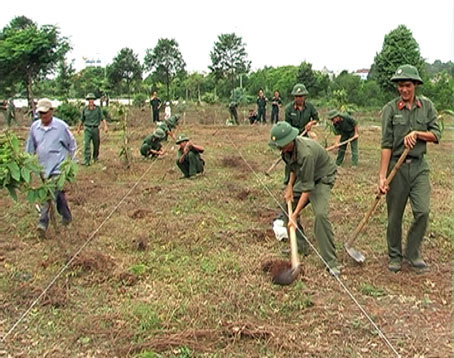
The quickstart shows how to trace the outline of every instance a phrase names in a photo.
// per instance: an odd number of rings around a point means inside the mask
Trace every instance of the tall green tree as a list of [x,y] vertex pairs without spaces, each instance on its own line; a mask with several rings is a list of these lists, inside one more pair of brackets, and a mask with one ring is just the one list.
[[388,91],[395,91],[395,86],[390,80],[390,79],[400,65],[407,64],[414,65],[423,76],[425,64],[420,52],[419,45],[413,36],[411,31],[404,25],[400,25],[395,29],[393,30],[385,36],[381,52],[376,54],[373,65],[372,64],[370,77],[375,80],[384,89]]
[[161,38],[153,49],[147,49],[144,61],[144,67],[146,71],[153,71],[153,77],[156,81],[161,82],[166,84],[167,92],[167,98],[169,99],[171,82],[177,77],[184,77],[186,64],[180,51],[179,46],[175,39],[171,39]]
[[209,68],[216,76],[216,78],[228,78],[231,84],[231,89],[235,89],[235,79],[238,74],[246,74],[250,71],[251,63],[247,58],[247,53],[242,38],[233,33],[230,34],[222,34],[218,36],[218,41],[215,42],[213,49],[210,53],[212,64]]
[[106,92],[107,88],[106,72],[106,68],[102,67],[86,67],[75,75],[73,80],[73,84],[75,95],[79,98],[83,98],[90,92],[94,93],[96,97],[100,97]]
[[57,93],[65,99],[70,98],[70,91],[72,87],[74,75],[75,75],[75,70],[73,66],[73,62],[68,64],[65,59],[61,59],[57,66],[57,76],[55,79]]
[[313,96],[316,85],[316,78],[312,69],[312,64],[305,61],[300,64],[300,65],[298,69],[297,80],[297,82],[302,83],[304,84],[310,94]]
[[137,55],[129,48],[123,48],[113,60],[112,64],[107,67],[107,76],[108,80],[113,87],[117,89],[118,93],[126,92],[129,99],[130,97],[131,86],[138,83],[142,80],[142,67]]
[[61,37],[58,28],[53,25],[44,25],[40,27],[31,20],[24,16],[20,16],[13,19],[0,33],[0,86],[8,86],[19,82],[23,84],[26,89],[27,96],[30,106],[33,99],[33,85],[39,78],[43,78],[54,71],[59,61],[63,59],[65,55],[71,48],[68,41],[65,37]]

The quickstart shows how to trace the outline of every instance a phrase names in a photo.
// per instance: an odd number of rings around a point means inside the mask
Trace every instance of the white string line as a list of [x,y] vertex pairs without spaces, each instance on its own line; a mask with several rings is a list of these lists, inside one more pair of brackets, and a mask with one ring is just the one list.
[[[63,273],[71,264],[84,248],[91,242],[93,238],[104,225],[111,217],[116,211],[123,202],[137,186],[152,167],[156,160],[151,163],[147,169],[133,186],[122,198],[119,202],[112,210],[99,226],[89,237],[86,241],[76,252],[71,258],[60,270],[47,286],[15,323],[3,337],[1,337],[0,342],[1,343],[5,342],[6,339],[23,320],[30,312],[33,308],[39,301],[47,292],[53,285]],[[170,146],[170,142],[166,145],[166,149]]]
[[[331,276],[334,277],[352,300],[358,307],[363,314],[377,331],[379,335],[384,341],[392,350],[395,353],[396,357],[401,357],[400,355],[377,325],[345,285],[338,276],[331,274]],[[285,214],[290,221],[290,219],[287,212],[266,185],[265,185],[256,172],[247,161],[230,137],[227,137],[230,141],[238,153],[254,175],[258,181],[264,188],[278,205]],[[329,270],[332,273],[331,269],[328,264],[321,255],[304,234],[298,226],[297,229],[302,235],[305,240]]]

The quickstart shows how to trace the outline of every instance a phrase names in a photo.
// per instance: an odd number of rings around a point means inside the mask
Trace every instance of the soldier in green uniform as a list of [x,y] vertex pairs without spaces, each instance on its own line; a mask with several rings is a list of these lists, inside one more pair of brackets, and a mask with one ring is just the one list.
[[[291,93],[294,97],[294,100],[286,106],[285,113],[285,121],[289,123],[292,126],[298,129],[298,133],[301,134],[305,131],[306,138],[313,125],[317,124],[319,120],[318,112],[311,103],[306,101],[306,99],[309,93],[304,85],[305,84],[298,83],[293,88]],[[287,186],[289,178],[289,169],[286,165],[284,183]]]
[[278,90],[276,90],[275,92],[274,90],[274,95],[272,99],[272,107],[271,120],[271,124],[274,124],[278,122],[279,120],[279,108],[281,107],[282,101],[280,97],[280,94]]
[[[332,227],[328,217],[329,201],[330,193],[335,181],[336,171],[336,166],[324,148],[311,139],[298,136],[298,129],[285,122],[279,122],[271,128],[271,138],[269,145],[273,148],[277,148],[281,151],[283,159],[290,169],[290,179],[284,194],[285,201],[292,201],[294,210],[289,222],[287,216],[283,217],[288,223],[302,230],[298,217],[303,208],[310,203],[315,217],[314,228],[321,255],[330,269],[330,273],[337,276],[341,273],[338,267]],[[297,239],[299,251],[305,251],[303,235],[298,231]],[[285,202],[282,208],[288,208]]]
[[168,136],[175,140],[175,137],[172,131],[175,127],[176,129],[177,121],[177,116],[171,116],[170,118],[160,123],[157,127],[158,128],[163,130],[165,134],[164,141],[167,141]]
[[[401,65],[390,80],[396,83],[399,96],[385,105],[382,111],[382,126],[381,157],[379,175],[379,190],[386,195],[388,217],[387,234],[388,254],[389,260],[388,269],[393,272],[400,271],[404,256],[414,271],[424,272],[428,267],[421,257],[420,250],[429,219],[430,196],[429,167],[424,157],[427,142],[438,143],[441,138],[441,133],[436,111],[432,102],[424,96],[417,96],[415,92],[417,86],[423,83],[416,68],[410,65]],[[402,251],[402,218],[408,198],[412,209],[414,219],[407,235],[407,244],[404,255]],[[404,150],[404,148],[411,148],[409,154],[389,186],[386,185],[386,177]]]
[[101,108],[95,105],[93,100],[97,99],[93,93],[89,93],[86,97],[88,105],[83,108],[81,118],[80,124],[78,130],[79,134],[83,125],[84,129],[84,160],[83,164],[88,166],[91,162],[92,153],[91,152],[91,143],[93,143],[93,161],[95,162],[98,160],[100,143],[99,126],[102,120],[104,128],[104,131],[107,132],[107,124],[103,116]]
[[332,122],[336,136],[336,140],[335,145],[339,148],[337,157],[336,161],[336,165],[340,166],[343,162],[345,154],[347,147],[347,143],[339,147],[339,143],[347,140],[353,137],[356,138],[351,141],[352,159],[352,165],[357,167],[358,163],[358,126],[357,121],[353,119],[350,115],[346,113],[342,113],[336,110],[332,110],[328,112],[328,117]]
[[161,107],[161,101],[159,97],[158,98],[157,93],[155,90],[152,94],[152,98],[150,100],[150,104],[152,108],[152,116],[153,122],[155,122],[159,121],[159,111]]
[[161,142],[165,137],[165,132],[161,128],[157,128],[154,133],[146,137],[143,141],[140,151],[141,155],[146,158],[151,155],[154,158],[163,155],[164,153]]
[[200,154],[204,152],[204,148],[199,145],[195,145],[186,135],[182,134],[177,137],[176,143],[179,147],[177,154],[177,158],[176,163],[178,167],[182,172],[185,178],[189,178],[199,173],[203,173],[205,163]]
[[258,96],[256,101],[257,105],[257,121],[262,123],[263,124],[267,123],[266,122],[266,110],[267,98],[265,97],[262,89],[260,89],[258,93]]
[[18,124],[18,123],[16,119],[15,105],[14,104],[13,98],[10,98],[8,102],[6,113],[6,120],[8,127],[11,125],[11,121],[14,121],[17,126]]
[[289,123],[292,126],[298,129],[300,135],[305,129],[308,133],[311,130],[312,126],[316,124],[319,120],[318,112],[312,104],[306,100],[309,93],[304,85],[299,83],[294,86],[291,93],[294,97],[294,101],[290,103],[286,106],[285,113],[285,121]]
[[229,104],[229,110],[232,121],[237,125],[239,125],[237,109],[238,105],[239,104],[235,101],[231,101]]

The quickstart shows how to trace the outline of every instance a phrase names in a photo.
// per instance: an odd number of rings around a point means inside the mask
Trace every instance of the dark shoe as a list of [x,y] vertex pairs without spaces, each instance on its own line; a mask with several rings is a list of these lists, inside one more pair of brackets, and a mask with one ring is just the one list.
[[415,271],[419,273],[425,272],[428,270],[428,266],[427,265],[421,258],[418,258],[414,260],[408,260],[408,262],[411,268]]
[[341,273],[339,267],[337,266],[333,266],[326,270],[331,274],[329,275],[331,275],[335,277],[339,277]]
[[47,227],[44,224],[40,223],[37,225],[37,229],[38,235],[40,238],[45,238],[46,236]]
[[72,222],[72,218],[67,219],[63,218],[62,217],[62,222],[61,220],[62,225],[67,226]]
[[390,260],[390,262],[388,264],[388,270],[395,273],[399,272],[401,269],[402,265],[401,261],[397,259],[392,259],[394,260]]

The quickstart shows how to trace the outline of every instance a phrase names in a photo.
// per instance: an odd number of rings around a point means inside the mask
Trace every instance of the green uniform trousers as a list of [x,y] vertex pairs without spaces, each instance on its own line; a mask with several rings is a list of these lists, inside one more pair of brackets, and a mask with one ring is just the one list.
[[262,123],[266,123],[266,108],[259,107],[257,113],[257,121],[261,122]]
[[[405,257],[409,260],[414,260],[420,257],[420,249],[428,223],[430,202],[430,193],[429,170],[428,164],[423,157],[419,159],[407,159],[402,165],[396,174],[390,185],[390,189],[386,196],[388,216],[387,239],[388,249],[388,253],[390,260],[402,260],[402,218],[409,198],[414,218],[413,222],[407,234],[407,245],[405,253]],[[399,158],[392,158],[388,171],[390,171]]]
[[[358,139],[356,139],[351,142],[350,141],[352,153],[352,165],[357,167],[358,163]],[[340,166],[343,162],[348,143],[339,147],[336,161],[336,165]],[[351,134],[351,135],[344,136],[342,135],[340,139],[340,143],[351,138],[355,134]]]
[[229,113],[230,111],[231,118],[236,125],[239,125],[237,109],[235,108],[229,108]]
[[91,141],[93,144],[93,159],[96,163],[97,159],[98,161],[100,142],[99,127],[94,127],[84,126],[84,165],[89,165],[91,160]]
[[203,160],[198,153],[194,153],[193,151],[189,151],[181,164],[177,159],[176,163],[178,167],[182,172],[186,178],[187,178],[194,175],[198,173],[202,173],[204,169],[204,162]]
[[17,126],[18,124],[18,123],[15,117],[15,114],[11,113],[13,112],[7,111],[6,114],[6,120],[8,127],[11,126],[12,121],[14,121]]
[[[337,260],[336,251],[334,243],[334,235],[331,224],[328,218],[329,204],[329,199],[332,185],[323,183],[323,179],[318,183],[316,184],[310,195],[310,203],[315,217],[314,226],[314,231],[321,255],[330,267],[337,267]],[[297,237],[298,251],[304,253],[307,249],[307,244],[299,230],[297,230]],[[294,210],[295,209],[300,198],[301,193],[294,193],[294,199],[292,205]],[[287,225],[288,221],[288,218],[286,214],[282,214],[281,218]],[[285,212],[287,212],[287,204],[284,203]],[[297,225],[302,229],[299,219]]]

